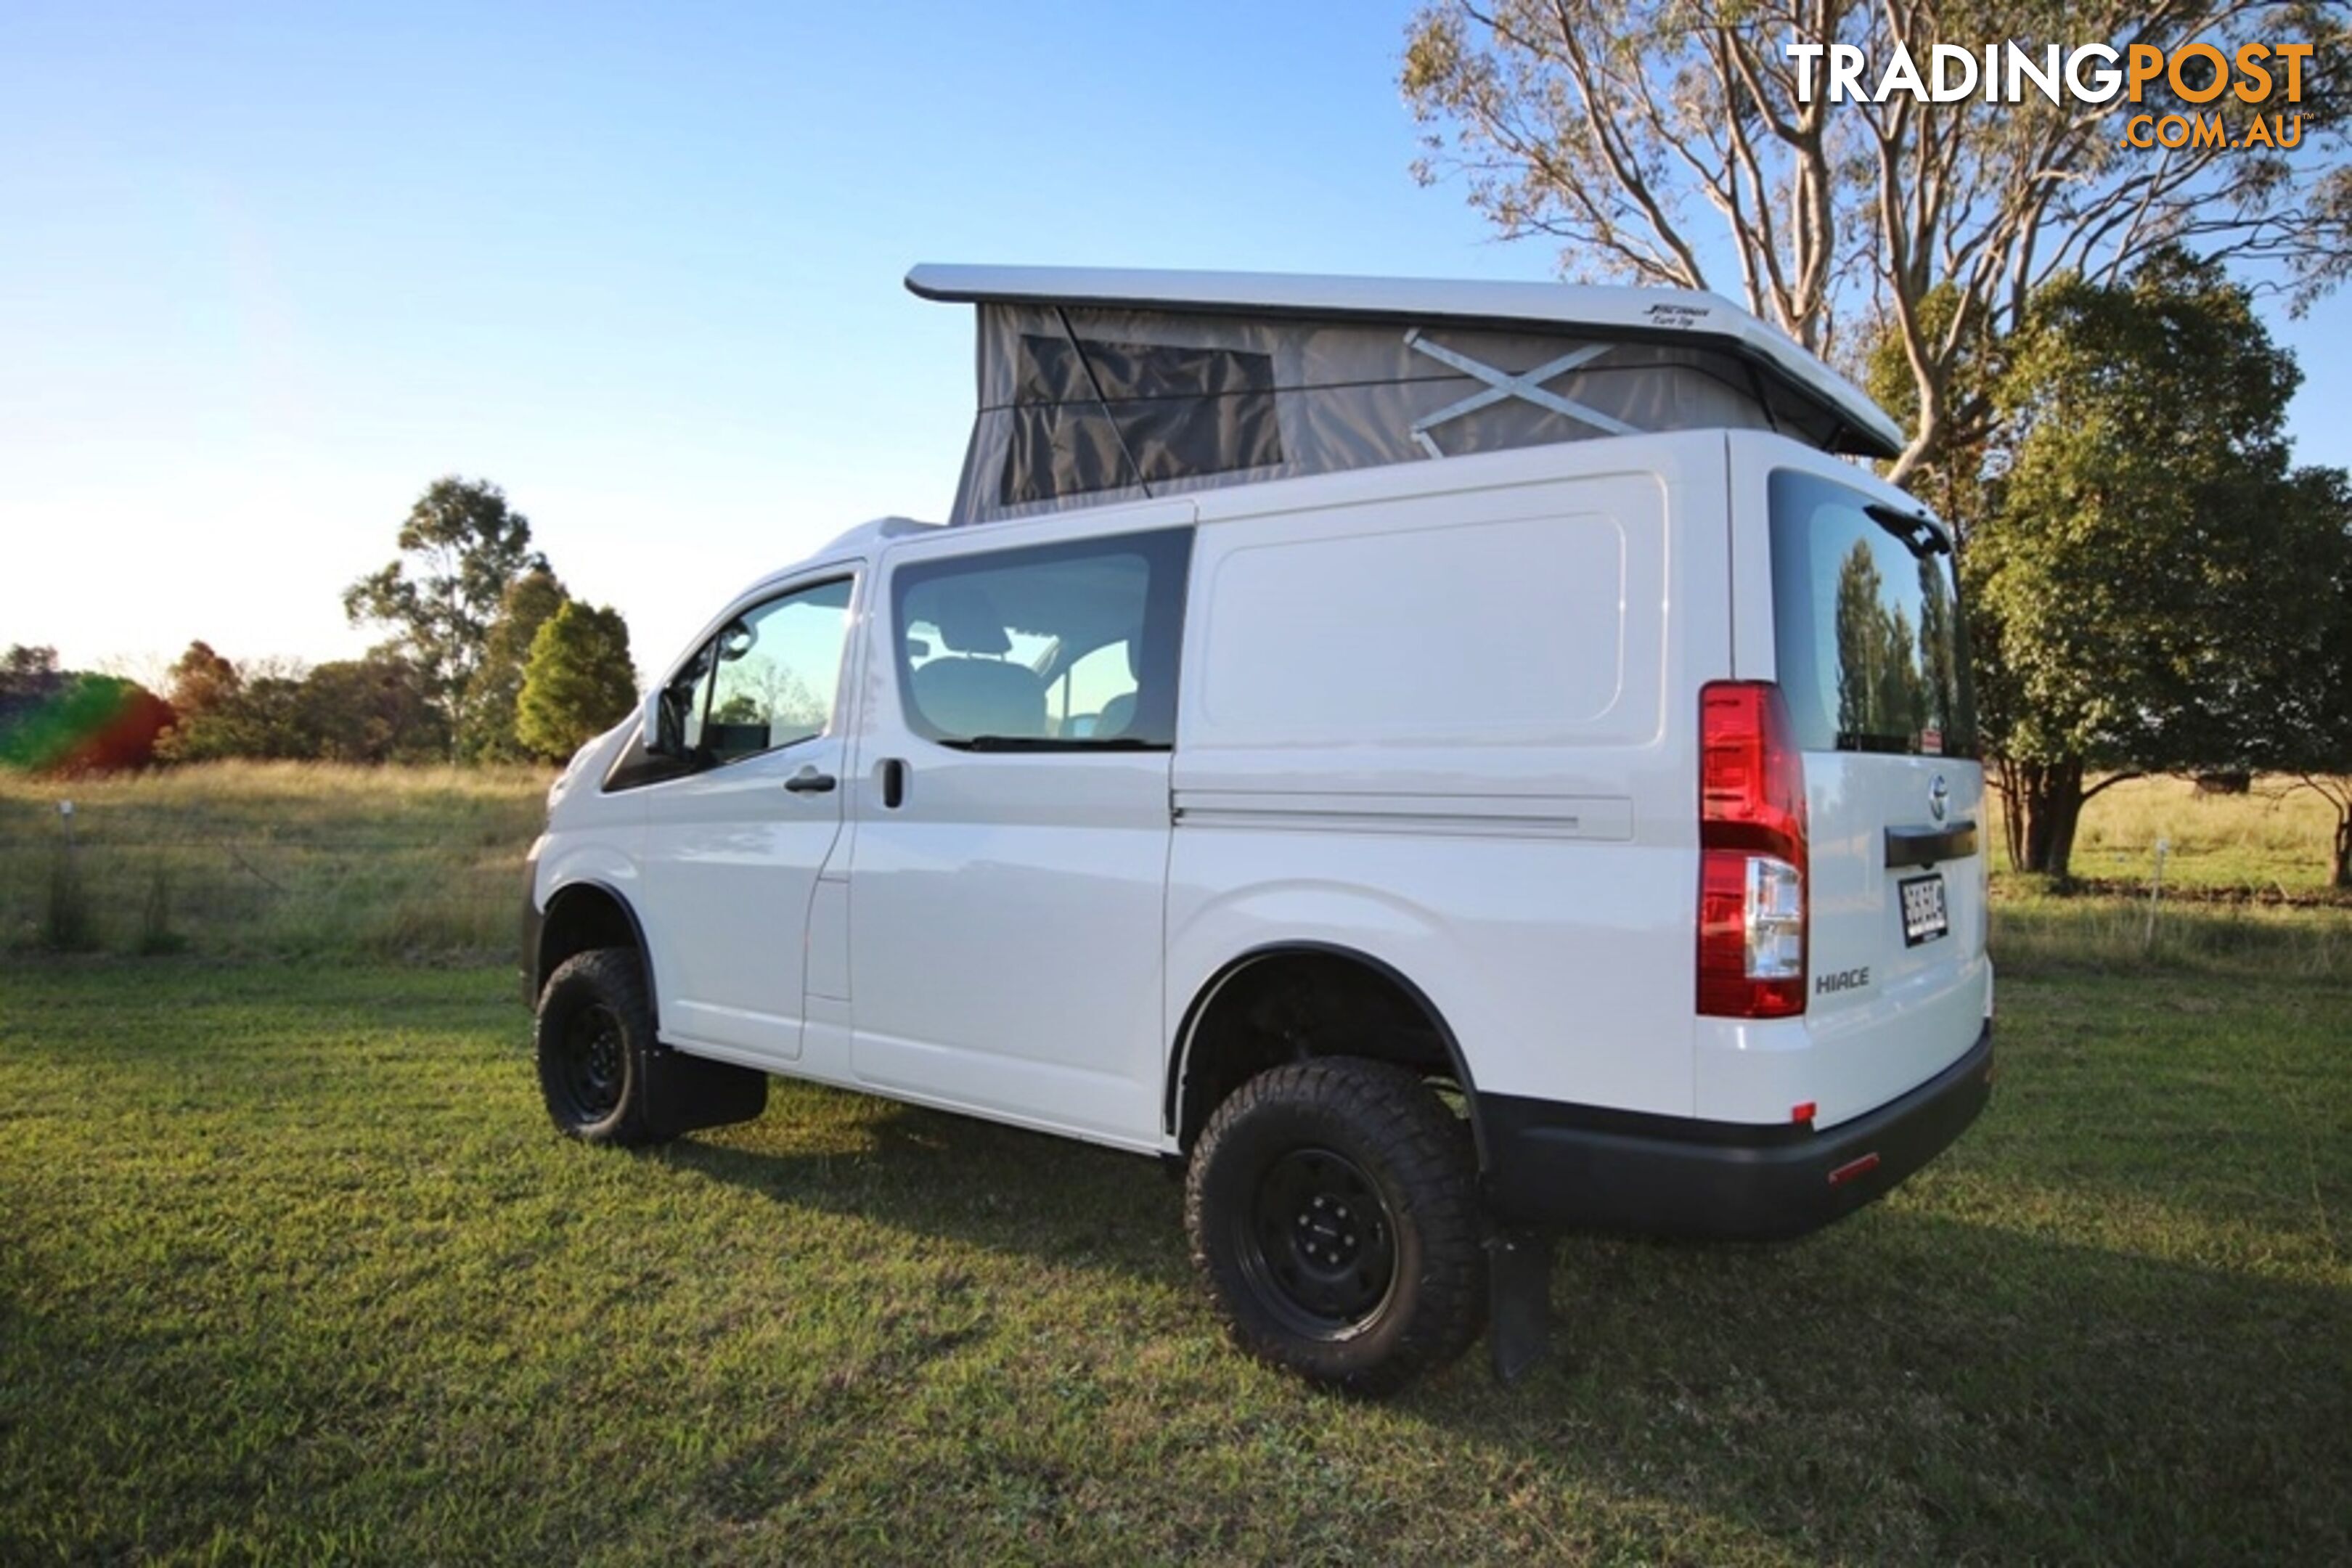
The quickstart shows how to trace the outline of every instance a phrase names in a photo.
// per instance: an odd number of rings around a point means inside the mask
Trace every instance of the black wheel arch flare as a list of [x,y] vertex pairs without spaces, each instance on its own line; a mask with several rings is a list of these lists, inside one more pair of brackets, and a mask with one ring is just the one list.
[[1228,984],[1245,971],[1269,960],[1306,955],[1339,959],[1359,965],[1391,984],[1421,1013],[1442,1045],[1467,1109],[1479,1172],[1483,1177],[1490,1168],[1488,1142],[1478,1094],[1466,1058],[1450,1024],[1419,986],[1390,963],[1345,944],[1310,941],[1285,941],[1260,945],[1231,958],[1198,990],[1187,1007],[1170,1050],[1163,1093],[1162,1127],[1167,1136],[1181,1136],[1184,1082],[1202,1020]]
[[[566,882],[550,896],[529,952],[530,999],[534,1003],[561,958],[549,962],[558,938],[567,930],[562,910],[582,897],[596,895],[618,910],[627,924],[632,940],[641,958],[647,1005],[658,1032],[659,1010],[657,985],[641,919],[628,898],[608,881],[593,878]],[[561,956],[585,950],[586,944],[572,946]]]

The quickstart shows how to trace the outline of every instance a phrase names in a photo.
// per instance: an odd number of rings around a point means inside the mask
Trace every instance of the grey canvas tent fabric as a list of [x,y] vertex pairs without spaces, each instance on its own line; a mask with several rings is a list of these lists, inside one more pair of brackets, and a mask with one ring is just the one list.
[[1731,352],[1666,336],[1614,339],[1588,331],[1366,321],[992,300],[979,305],[979,406],[951,521],[982,522],[1085,504],[1626,433],[1709,427],[1775,428],[1826,447],[1837,437],[1836,414],[1768,380]]

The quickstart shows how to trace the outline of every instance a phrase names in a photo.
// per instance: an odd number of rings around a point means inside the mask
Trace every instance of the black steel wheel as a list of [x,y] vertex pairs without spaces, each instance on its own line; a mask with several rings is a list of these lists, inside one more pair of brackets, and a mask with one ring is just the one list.
[[574,1011],[556,1044],[556,1090],[572,1120],[583,1122],[601,1121],[619,1107],[625,1084],[625,1044],[622,1023],[611,1007],[598,1002]]
[[1188,1174],[1186,1208],[1194,1261],[1234,1341],[1258,1358],[1352,1393],[1381,1394],[1458,1356],[1475,1336],[1483,1309],[1486,1264],[1467,1126],[1414,1074],[1392,1064],[1335,1057],[1285,1066],[1253,1078],[1218,1107],[1195,1149]]
[[1303,1146],[1282,1155],[1261,1175],[1254,1202],[1234,1241],[1244,1278],[1267,1310],[1301,1336],[1328,1339],[1344,1337],[1375,1317],[1396,1286],[1395,1218],[1371,1178],[1344,1154],[1322,1146]]

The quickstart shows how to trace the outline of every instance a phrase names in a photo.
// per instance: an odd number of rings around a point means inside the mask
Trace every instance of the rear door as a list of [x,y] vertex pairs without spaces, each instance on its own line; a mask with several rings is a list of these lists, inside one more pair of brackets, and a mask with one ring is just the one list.
[[1896,1097],[1957,1059],[1976,1041],[1990,1002],[1986,958],[1988,823],[1951,546],[1918,502],[1849,466],[1772,443],[1735,443],[1735,492],[1747,503],[1738,531],[1742,674],[1768,657],[1804,755],[1809,836],[1808,1028],[1822,1068],[1817,1124],[1825,1126]]

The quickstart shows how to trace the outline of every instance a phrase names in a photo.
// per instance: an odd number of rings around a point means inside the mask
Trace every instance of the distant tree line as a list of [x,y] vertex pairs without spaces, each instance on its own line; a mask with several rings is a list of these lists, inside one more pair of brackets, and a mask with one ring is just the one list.
[[392,635],[360,658],[310,666],[278,660],[232,661],[204,639],[192,642],[171,668],[163,694],[116,676],[58,669],[54,649],[15,646],[0,664],[0,764],[56,773],[233,758],[313,760],[369,763],[449,761],[474,763],[560,761],[631,710],[637,688],[625,623],[617,612],[575,600],[530,542],[530,525],[493,483],[449,477],[432,483],[398,530],[398,557],[346,589],[342,605],[352,624],[380,626]]

